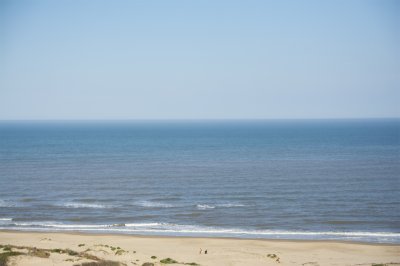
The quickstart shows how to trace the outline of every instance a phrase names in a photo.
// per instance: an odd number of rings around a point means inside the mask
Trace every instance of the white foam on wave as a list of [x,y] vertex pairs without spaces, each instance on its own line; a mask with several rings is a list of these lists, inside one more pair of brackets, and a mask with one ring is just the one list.
[[112,225],[92,225],[88,224],[84,225],[85,224],[80,225],[66,224],[63,224],[59,225],[52,225],[52,227],[65,228],[78,229],[82,229],[99,228],[108,228],[114,226]]
[[142,207],[157,208],[170,208],[175,207],[174,205],[166,203],[161,202],[149,201],[144,200],[142,201],[138,201],[134,204]]
[[204,210],[209,209],[213,209],[217,206],[213,205],[202,204],[198,204],[196,205],[197,209]]
[[124,225],[127,227],[156,227],[164,224],[160,223],[129,223]]
[[86,203],[66,202],[68,203],[65,203],[61,204],[61,206],[69,208],[110,208],[113,206],[101,205],[103,204]]
[[246,230],[235,228],[222,228],[188,225],[183,225],[164,223],[145,223],[111,224],[65,224],[49,222],[36,223],[14,223],[17,227],[26,226],[50,227],[56,229],[63,229],[72,230],[76,229],[105,231],[136,232],[169,233],[181,233],[210,234],[236,235],[269,236],[279,236],[283,237],[288,236],[294,236],[298,237],[307,236],[346,237],[383,237],[400,238],[400,233],[388,232],[364,232],[360,231],[348,232],[326,231],[294,231],[272,230]]
[[130,227],[134,228],[138,227],[143,228],[147,227],[152,228],[156,227],[159,228],[164,225],[168,225],[167,224],[161,223],[131,223],[123,224],[125,223],[113,224],[68,224],[56,222],[48,222],[44,221],[42,222],[21,222],[23,223],[18,222],[12,223],[12,225],[20,227],[39,227],[52,228],[59,229],[57,228],[76,229],[97,229],[108,228],[108,229],[120,227]]
[[38,227],[51,228],[58,229],[62,228],[71,229],[87,229],[92,228],[97,229],[113,227],[115,225],[101,224],[67,224],[55,222],[26,222],[24,223],[12,223],[16,226],[27,227]]
[[4,217],[5,218],[0,218],[0,225],[7,225],[11,223],[12,222],[12,218]]
[[17,204],[9,201],[8,200],[4,200],[0,199],[0,207],[13,207],[17,206]]
[[218,204],[217,207],[225,207],[229,208],[234,207],[244,207],[247,205],[236,203],[225,203],[223,204]]
[[52,230],[71,231],[75,230],[86,231],[102,231],[128,233],[148,234],[187,235],[203,236],[201,235],[220,236],[251,237],[257,237],[291,239],[356,239],[367,240],[374,239],[378,241],[395,242],[400,242],[400,232],[375,232],[353,231],[349,232],[329,231],[297,231],[275,230],[248,230],[237,228],[224,228],[190,225],[183,225],[167,223],[149,223],[93,224],[68,224],[53,222],[29,222],[27,223],[13,223],[11,227],[0,227],[0,229],[35,230]]
[[[169,228],[166,226],[158,226],[151,228],[113,228],[112,231],[115,231],[131,233],[159,233],[182,234],[208,235],[239,236],[264,236],[284,238],[297,238],[301,239],[304,238],[309,239],[316,236],[320,236],[321,239],[328,238],[368,238],[372,237],[379,238],[386,237],[399,239],[396,241],[400,241],[400,233],[382,232],[328,232],[312,232],[290,231],[249,231],[237,229],[201,229],[193,227],[173,228]],[[109,229],[103,228],[91,229],[102,231]]]
[[223,208],[241,207],[243,207],[247,205],[236,203],[222,203],[220,204],[214,204],[216,205],[208,204],[197,204],[196,207],[197,209],[204,210],[208,209]]
[[54,226],[55,227],[59,225],[63,225],[61,223],[51,222],[14,222],[13,225],[20,227],[50,227]]
[[[164,208],[185,207],[193,207],[193,205],[189,204],[185,205],[186,204],[174,204],[157,201],[145,200],[140,200],[142,201],[137,201],[133,203],[133,205],[150,208]],[[195,207],[198,209],[202,210],[218,208],[227,208],[238,207],[242,207],[246,206],[246,205],[238,203],[231,203],[211,204],[206,204],[200,203],[202,204],[196,204]]]

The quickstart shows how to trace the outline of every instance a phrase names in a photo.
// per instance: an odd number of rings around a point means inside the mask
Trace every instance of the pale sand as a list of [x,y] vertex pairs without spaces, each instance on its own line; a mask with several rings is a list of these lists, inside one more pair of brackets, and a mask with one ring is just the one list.
[[[89,253],[104,259],[122,262],[128,265],[141,265],[145,262],[152,262],[156,265],[162,265],[159,260],[170,257],[180,262],[189,263],[193,262],[203,265],[285,265],[371,265],[375,263],[385,263],[389,265],[400,265],[400,245],[369,244],[326,241],[294,241],[272,240],[258,240],[214,238],[166,237],[162,237],[98,234],[27,232],[0,231],[0,244],[4,245],[25,246],[49,249],[59,248],[64,249],[68,248],[75,251],[81,252],[89,248]],[[91,260],[81,259],[65,254],[51,253],[50,258],[40,258],[26,255],[13,257],[9,260],[9,265],[72,265]],[[122,255],[115,255],[115,251],[103,245],[118,247],[128,252]],[[280,262],[267,256],[275,253],[279,258]],[[208,254],[199,254],[200,248],[208,250]],[[151,256],[157,256],[157,259],[152,259]],[[78,244],[86,244],[79,248]],[[67,261],[67,259],[74,260],[75,262]]]

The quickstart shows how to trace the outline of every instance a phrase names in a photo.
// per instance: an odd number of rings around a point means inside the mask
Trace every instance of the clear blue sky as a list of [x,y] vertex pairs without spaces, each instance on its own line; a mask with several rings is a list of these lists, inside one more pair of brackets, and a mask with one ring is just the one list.
[[198,1],[37,1],[1,0],[0,5],[0,119],[201,119],[224,118],[309,118],[400,117],[400,1]]

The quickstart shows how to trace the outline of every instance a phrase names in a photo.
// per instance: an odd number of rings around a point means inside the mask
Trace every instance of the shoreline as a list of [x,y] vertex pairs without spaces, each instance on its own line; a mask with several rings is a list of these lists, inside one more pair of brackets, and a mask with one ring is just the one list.
[[[8,258],[12,265],[80,265],[85,262],[94,262],[98,260],[105,260],[120,263],[114,265],[141,265],[147,262],[157,265],[164,265],[163,260],[169,258],[178,262],[172,265],[208,265],[212,266],[227,265],[300,265],[312,266],[321,265],[371,265],[375,264],[390,265],[400,265],[400,244],[353,242],[347,241],[323,240],[249,239],[237,238],[203,237],[136,235],[101,233],[63,232],[34,232],[10,230],[0,230],[0,244],[4,248],[7,244],[14,251],[25,251],[26,254]],[[33,251],[43,255],[38,257]],[[198,254],[201,247],[203,254]],[[203,253],[207,248],[208,254]]]
[[322,239],[290,239],[262,238],[232,237],[210,236],[185,236],[165,235],[128,234],[124,233],[120,233],[104,232],[106,233],[97,232],[73,231],[74,230],[68,231],[47,231],[25,230],[0,229],[0,233],[21,233],[44,234],[48,233],[53,234],[65,234],[87,236],[116,236],[142,238],[152,238],[159,239],[157,238],[176,239],[209,239],[232,240],[245,240],[261,241],[274,242],[296,242],[300,243],[315,242],[327,243],[350,244],[364,245],[381,246],[399,246],[400,248],[400,243],[380,242],[373,242],[350,240]]

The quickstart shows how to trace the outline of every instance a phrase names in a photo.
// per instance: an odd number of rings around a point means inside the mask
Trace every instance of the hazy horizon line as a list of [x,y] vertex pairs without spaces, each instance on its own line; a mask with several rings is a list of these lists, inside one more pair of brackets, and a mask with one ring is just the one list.
[[270,121],[285,120],[395,120],[400,119],[400,117],[328,117],[324,118],[319,118],[134,118],[112,119],[97,118],[73,119],[36,119],[0,119],[0,122],[64,122],[62,121],[69,122],[100,122],[102,121],[107,122],[140,121],[265,121],[272,120]]

